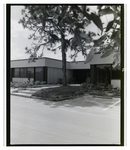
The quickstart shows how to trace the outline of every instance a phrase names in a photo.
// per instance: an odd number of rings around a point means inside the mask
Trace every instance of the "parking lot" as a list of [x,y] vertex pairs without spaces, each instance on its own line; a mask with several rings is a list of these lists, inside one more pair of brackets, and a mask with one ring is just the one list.
[[120,98],[114,99],[110,99],[96,98],[89,95],[83,96],[79,98],[62,101],[56,102],[41,100],[29,98],[20,97],[11,95],[11,144],[120,144]]

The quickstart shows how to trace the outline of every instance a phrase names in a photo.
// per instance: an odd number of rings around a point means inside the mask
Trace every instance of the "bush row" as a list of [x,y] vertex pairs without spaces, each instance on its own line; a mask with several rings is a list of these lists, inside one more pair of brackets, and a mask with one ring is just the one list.
[[30,87],[34,87],[40,85],[38,86],[43,85],[47,84],[46,83],[45,81],[34,81],[36,82],[32,81],[33,82],[29,81],[31,82],[28,81],[23,83],[16,82],[12,82],[11,81],[10,86],[16,88],[20,87],[23,88]]

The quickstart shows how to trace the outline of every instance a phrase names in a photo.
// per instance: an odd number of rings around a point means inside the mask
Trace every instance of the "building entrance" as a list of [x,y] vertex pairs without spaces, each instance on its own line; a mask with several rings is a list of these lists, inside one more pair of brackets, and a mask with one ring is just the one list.
[[112,68],[111,65],[91,65],[90,79],[91,83],[96,84],[98,83],[111,84],[111,72]]
[[75,79],[75,83],[80,84],[86,81],[87,78],[90,77],[90,69],[77,69],[73,70],[73,78]]

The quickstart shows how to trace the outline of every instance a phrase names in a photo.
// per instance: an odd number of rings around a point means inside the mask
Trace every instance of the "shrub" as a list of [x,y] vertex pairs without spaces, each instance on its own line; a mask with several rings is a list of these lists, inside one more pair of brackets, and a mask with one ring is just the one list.
[[85,83],[87,82],[83,83],[82,82],[81,87],[86,89],[90,89],[94,88],[94,85],[89,83]]
[[86,82],[88,84],[90,84],[90,77],[87,77]]
[[46,81],[41,81],[40,85],[41,84],[42,85],[46,84]]
[[82,95],[84,94],[84,91],[82,90],[77,91],[75,92],[75,96]]
[[20,86],[18,87],[25,88],[26,88],[28,84],[26,83],[22,83],[18,85]]
[[60,77],[57,81],[58,84],[62,84],[62,79]]
[[35,85],[40,85],[40,81],[35,81]]
[[20,87],[21,83],[15,83],[14,86],[14,88],[16,88]]
[[68,84],[74,84],[76,80],[75,78],[71,78],[68,80]]
[[11,82],[10,83],[10,87],[14,87],[15,83]]

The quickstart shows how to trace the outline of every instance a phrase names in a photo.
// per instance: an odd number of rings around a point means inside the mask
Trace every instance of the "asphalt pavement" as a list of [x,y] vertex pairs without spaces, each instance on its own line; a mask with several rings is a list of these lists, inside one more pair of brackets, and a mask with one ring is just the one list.
[[11,144],[120,144],[120,103],[119,99],[108,99],[94,98],[89,95],[78,98],[72,100],[68,100],[56,102],[41,100],[29,98],[20,97],[11,95]]

